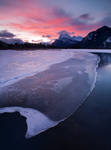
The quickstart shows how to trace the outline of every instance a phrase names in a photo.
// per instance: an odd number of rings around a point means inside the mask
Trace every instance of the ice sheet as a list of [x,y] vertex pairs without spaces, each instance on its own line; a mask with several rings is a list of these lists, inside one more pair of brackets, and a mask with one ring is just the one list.
[[85,52],[81,52],[79,51],[75,52],[72,50],[62,50],[60,51],[35,51],[31,52],[11,51],[0,51],[0,56],[1,60],[0,69],[2,70],[0,73],[0,80],[1,84],[0,91],[0,113],[17,111],[27,118],[27,125],[28,129],[26,135],[27,138],[36,135],[45,130],[54,126],[68,117],[77,110],[77,109],[83,102],[90,93],[94,86],[95,85],[97,72],[96,71],[98,64],[99,59],[97,55],[92,54]]
[[10,50],[4,51],[5,50],[0,50],[0,87],[11,84],[15,82],[28,76],[29,76],[33,75],[37,73],[45,70],[53,64],[62,62],[72,57],[73,53],[71,52],[68,54],[67,52],[63,53],[62,51],[57,51],[53,50],[52,52],[51,50],[45,51],[46,50],[39,51],[41,50],[33,51],[14,51]]

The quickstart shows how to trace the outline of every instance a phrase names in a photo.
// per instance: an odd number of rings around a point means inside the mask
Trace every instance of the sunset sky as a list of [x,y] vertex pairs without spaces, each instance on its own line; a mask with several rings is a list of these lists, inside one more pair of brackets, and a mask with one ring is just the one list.
[[[12,38],[19,38],[25,41],[34,42],[42,42],[40,41],[46,42],[51,41],[58,37],[59,33],[59,32],[64,30],[68,32],[69,34],[77,36],[79,35],[84,36],[89,32],[96,29],[101,26],[106,25],[111,26],[111,0],[0,0],[0,32],[6,31],[13,34]],[[1,34],[1,38],[5,37],[3,36],[5,35]]]

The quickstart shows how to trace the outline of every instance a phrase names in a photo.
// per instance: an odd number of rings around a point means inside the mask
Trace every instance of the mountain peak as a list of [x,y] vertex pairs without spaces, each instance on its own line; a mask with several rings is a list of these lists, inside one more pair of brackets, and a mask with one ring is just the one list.
[[111,27],[105,26],[103,26],[98,29],[95,31],[100,31],[111,30]]
[[105,26],[100,27],[104,29],[109,29],[110,27],[103,25]]
[[103,47],[107,45],[103,43],[109,43],[110,39],[109,37],[111,37],[111,27],[105,26],[103,26],[101,27],[95,31],[90,32],[83,40],[82,43],[82,47],[85,48],[105,48]]

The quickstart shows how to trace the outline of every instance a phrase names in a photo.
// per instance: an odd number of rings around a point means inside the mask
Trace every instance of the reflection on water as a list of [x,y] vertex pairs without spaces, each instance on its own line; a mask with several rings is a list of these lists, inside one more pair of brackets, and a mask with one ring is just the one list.
[[[110,150],[111,148],[111,141],[110,143],[111,135],[111,55],[103,54],[102,55],[101,64],[103,64],[98,70],[98,74],[97,78],[96,85],[93,91],[86,100],[85,102],[78,110],[71,119],[68,123],[70,123],[72,119],[76,123],[79,128],[79,132],[78,130],[75,134],[75,136],[80,137],[77,141],[81,146],[76,146],[81,150],[81,147],[84,149],[88,149],[86,150],[92,149],[99,150],[97,149]],[[81,136],[82,137],[84,138],[81,139]]]
[[111,69],[111,64],[108,64],[104,66],[104,69],[107,69],[110,73]]
[[111,61],[111,53],[98,53],[99,56],[101,60],[100,65],[102,67],[105,65],[110,65]]

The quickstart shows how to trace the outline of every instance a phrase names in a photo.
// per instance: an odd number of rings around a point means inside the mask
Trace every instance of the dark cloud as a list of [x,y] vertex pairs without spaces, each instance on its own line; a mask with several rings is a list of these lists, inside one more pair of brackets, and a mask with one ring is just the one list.
[[23,42],[21,39],[17,38],[16,37],[15,39],[16,35],[6,30],[2,30],[1,32],[0,30],[0,41],[7,42],[5,43],[12,44],[19,43],[23,43]]
[[90,31],[94,30],[103,26],[110,26],[111,28],[111,16],[105,16],[102,20],[95,22],[88,23],[88,21],[86,24],[82,24],[82,25],[77,27],[76,29],[80,31],[86,31],[84,30],[89,31]]
[[89,15],[91,14],[86,13],[84,14],[83,14],[76,18],[70,18],[70,24],[76,26],[80,27],[83,26],[83,27],[88,25],[93,24],[94,18]]
[[[64,26],[69,26],[74,27],[74,30],[83,31],[81,32],[86,31],[84,32],[91,30],[92,30],[100,26],[99,24],[101,24],[103,22],[105,23],[106,21],[108,25],[109,21],[108,17],[107,19],[104,19],[104,21],[98,23],[99,22],[95,22],[95,18],[93,17],[88,13],[81,14],[81,15],[77,17],[73,16],[72,15],[72,14],[67,13],[64,9],[60,8],[58,8],[54,9],[54,12],[53,12],[56,17],[61,18],[65,18],[67,19],[63,22],[63,26],[66,25]],[[60,35],[61,33],[67,35],[65,34],[70,35],[72,34],[68,33],[67,33],[63,31],[62,32],[61,30]]]
[[75,26],[80,26],[88,24],[87,23],[87,21],[82,21],[81,19],[77,18],[73,19],[72,17],[69,21],[69,24]]
[[17,35],[12,34],[14,33],[8,32],[7,30],[3,30],[1,31],[0,32],[0,37],[3,38],[12,38],[16,36]]
[[42,37],[47,38],[51,38],[51,35],[42,35]]
[[92,30],[99,28],[99,27],[107,25],[105,26],[111,26],[111,16],[106,16],[101,20],[96,22],[88,23],[82,26],[77,27],[77,30],[81,30],[86,31],[84,30],[88,31],[89,29],[89,31]]
[[89,21],[89,20],[93,19],[92,20],[94,19],[89,15],[91,14],[86,13],[81,15],[78,17],[71,16],[73,15],[68,13],[63,9],[61,8],[56,8],[54,9],[53,10],[53,15],[54,13],[55,17],[60,18],[66,18],[66,20],[68,20],[63,23],[68,25],[75,26],[79,26],[86,25]]
[[17,38],[10,38],[8,39],[4,38],[0,38],[0,41],[2,41],[8,44],[13,44],[17,43],[21,44],[24,43],[21,39]]
[[[59,17],[62,17],[67,18],[67,21],[63,23],[66,24],[70,26],[74,26],[78,31],[87,31],[96,29],[100,27],[101,26],[105,26],[103,25],[110,26],[111,26],[111,14],[107,15],[102,19],[100,21],[96,21],[95,23],[95,18],[90,15],[89,13],[85,13],[81,15],[78,17],[74,17],[70,14],[69,14],[64,10],[60,8],[59,9],[55,9],[55,15]],[[66,33],[66,31],[62,31],[59,33],[70,35],[70,33]]]
[[79,18],[83,20],[93,20],[94,18],[89,15],[91,14],[86,13],[79,16]]
[[61,18],[64,17],[70,17],[70,16],[64,9],[60,8],[54,8],[53,10],[53,14],[57,17]]

